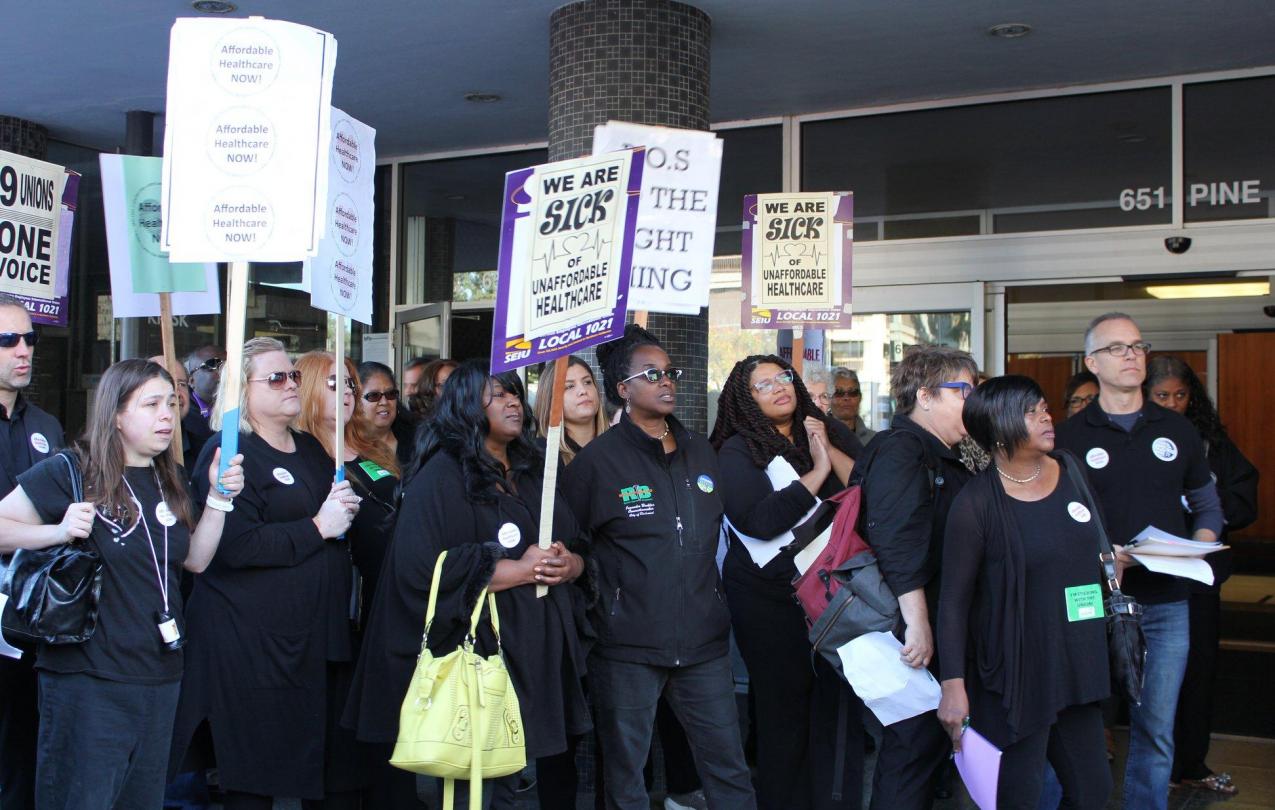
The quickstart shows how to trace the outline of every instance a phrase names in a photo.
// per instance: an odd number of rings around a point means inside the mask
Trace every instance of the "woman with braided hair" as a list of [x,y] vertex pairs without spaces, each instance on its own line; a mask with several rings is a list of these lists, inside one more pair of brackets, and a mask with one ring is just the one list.
[[794,600],[791,582],[798,574],[791,554],[782,548],[792,540],[792,531],[820,501],[845,488],[861,445],[849,427],[820,411],[789,363],[774,355],[753,355],[736,363],[723,388],[710,441],[717,451],[729,544],[722,572],[736,640],[749,671],[757,744],[757,787],[760,808],[806,810],[861,807],[863,731],[860,700],[822,657],[812,655],[803,612]]

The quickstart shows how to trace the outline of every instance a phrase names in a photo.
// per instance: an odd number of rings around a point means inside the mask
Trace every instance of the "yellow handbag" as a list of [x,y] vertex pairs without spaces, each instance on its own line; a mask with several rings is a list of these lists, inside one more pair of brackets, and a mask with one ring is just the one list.
[[[424,636],[415,671],[401,707],[399,735],[389,764],[407,771],[444,778],[444,809],[453,810],[455,779],[470,781],[469,810],[480,810],[482,799],[481,779],[512,775],[526,767],[524,731],[518,699],[502,656],[499,619],[494,595],[484,588],[475,603],[468,633],[459,649],[435,659],[426,643],[435,612],[441,574],[447,551],[442,552],[436,563],[429,597]],[[497,652],[486,659],[473,651],[484,601],[489,605],[491,623],[497,640]]]

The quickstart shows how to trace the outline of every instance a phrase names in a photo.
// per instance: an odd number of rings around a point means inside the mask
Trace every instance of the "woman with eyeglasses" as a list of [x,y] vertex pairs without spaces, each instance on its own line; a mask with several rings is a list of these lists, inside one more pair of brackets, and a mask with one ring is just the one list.
[[[910,667],[935,669],[933,621],[937,608],[944,531],[952,501],[972,474],[960,459],[959,446],[966,433],[961,415],[966,398],[973,392],[978,369],[968,352],[941,346],[920,345],[910,348],[891,372],[891,393],[897,405],[890,430],[879,433],[861,455],[864,537],[876,556],[883,579],[899,601],[904,628],[900,658]],[[933,800],[937,778],[950,750],[946,735],[932,711],[884,727],[873,778],[872,809],[928,808]]]
[[387,365],[373,361],[365,361],[358,366],[358,375],[362,391],[357,403],[363,414],[363,423],[371,440],[384,445],[396,456],[398,467],[403,470],[411,463],[416,422],[409,410],[400,406],[403,398],[392,371]]
[[860,414],[862,399],[861,387],[857,373],[849,368],[837,367],[832,370],[831,415],[842,422],[853,431],[862,444],[866,446],[877,433],[867,426]]
[[1052,766],[1063,788],[1062,808],[1103,808],[1113,787],[1105,752],[1100,702],[1110,694],[1102,573],[1098,562],[1100,514],[1094,513],[1082,467],[1073,457],[1070,464],[1054,448],[1054,430],[1044,393],[1031,378],[1013,375],[991,379],[974,392],[964,406],[963,421],[971,437],[992,454],[993,466],[964,487],[952,506],[945,532],[938,627],[942,697],[937,716],[958,751],[967,726],[1001,750],[996,807],[1033,810],[1040,804],[1046,761]]
[[756,805],[740,739],[728,650],[729,619],[714,558],[722,515],[716,456],[706,438],[689,431],[673,416],[682,369],[675,367],[656,337],[637,325],[629,325],[620,339],[597,347],[607,399],[624,410],[617,425],[589,443],[565,470],[564,492],[589,539],[588,549],[597,570],[600,598],[591,615],[600,639],[589,659],[590,688],[603,758],[607,806],[621,810],[648,810],[649,800],[642,777],[660,694],[665,694],[688,735],[710,808],[745,810]]
[[[420,650],[433,573],[441,554],[445,553],[437,595],[437,609],[427,642],[436,656],[452,652],[468,633],[470,613],[485,586],[494,594],[500,621],[500,645],[520,706],[528,760],[564,752],[568,737],[585,733],[591,725],[581,683],[586,657],[577,622],[584,622],[582,594],[568,585],[584,572],[584,560],[570,549],[579,541],[577,526],[563,498],[556,501],[553,522],[555,541],[548,550],[538,548],[543,461],[531,433],[516,374],[490,376],[484,364],[470,361],[457,367],[438,402],[434,417],[420,433],[419,468],[407,471],[400,512],[364,643],[346,719],[361,738],[391,750],[398,735],[400,711]],[[516,805],[517,774],[483,782],[484,808],[507,810]],[[412,775],[403,771],[380,808],[418,808]],[[487,657],[498,650],[489,621],[483,618],[475,650]],[[463,806],[470,783],[457,781],[456,807]],[[536,585],[548,586],[546,598],[536,598]]]
[[[348,553],[344,539],[361,501],[347,480],[333,485],[333,463],[317,438],[291,428],[302,407],[299,391],[301,377],[276,339],[256,337],[244,343],[240,402],[226,402],[224,377],[210,423],[219,431],[226,411],[240,408],[240,449],[244,456],[245,486],[228,517],[218,554],[196,582],[188,610],[188,654],[176,729],[173,761],[179,763],[188,744],[206,721],[227,810],[269,810],[274,797],[299,797],[312,802],[324,800],[328,789],[325,775],[327,661],[349,651],[348,588],[334,594],[332,563]],[[219,432],[206,443],[199,464],[206,464],[221,441]],[[200,499],[208,495],[206,483],[199,490]]]
[[1064,403],[1066,410],[1064,419],[1069,418],[1085,408],[1099,396],[1099,383],[1097,378],[1092,372],[1085,370],[1077,373],[1068,380],[1064,392]]
[[[1171,784],[1231,795],[1239,793],[1229,773],[1214,773],[1206,764],[1210,738],[1213,694],[1219,641],[1220,587],[1233,571],[1232,551],[1228,549],[1208,555],[1216,577],[1212,586],[1191,581],[1188,602],[1190,625],[1190,653],[1176,711],[1174,757]],[[1162,355],[1149,359],[1144,394],[1150,401],[1187,417],[1204,441],[1206,455],[1222,504],[1226,524],[1220,539],[1224,542],[1227,534],[1252,524],[1258,516],[1258,471],[1230,438],[1205,387],[1192,368],[1178,357]]]
[[792,580],[798,575],[791,552],[783,548],[820,499],[833,496],[847,485],[861,446],[850,428],[819,410],[790,364],[775,355],[754,355],[737,362],[724,384],[710,441],[717,451],[729,543],[722,574],[736,640],[748,670],[756,740],[758,806],[767,810],[805,810],[859,807],[862,794],[863,746],[862,703],[822,656],[812,655],[804,614],[793,598]]
[[[83,539],[100,555],[103,566],[95,631],[87,641],[76,644],[39,644],[37,660],[40,722],[33,808],[161,807],[163,800],[170,741],[182,675],[184,633],[187,629],[179,583],[182,571],[202,571],[217,550],[225,518],[244,479],[237,457],[219,479],[226,493],[211,494],[202,516],[191,498],[183,470],[167,451],[177,425],[177,403],[171,376],[158,364],[133,358],[110,366],[100,379],[85,435],[77,448],[42,461],[17,476],[17,487],[0,502],[0,552],[46,548]],[[220,456],[210,453],[204,467],[203,480],[218,480]],[[83,477],[82,501],[74,502],[70,459]]]
[[801,377],[812,400],[821,412],[828,414],[832,403],[832,394],[829,389],[830,375],[828,369],[822,366],[808,363],[803,368]]

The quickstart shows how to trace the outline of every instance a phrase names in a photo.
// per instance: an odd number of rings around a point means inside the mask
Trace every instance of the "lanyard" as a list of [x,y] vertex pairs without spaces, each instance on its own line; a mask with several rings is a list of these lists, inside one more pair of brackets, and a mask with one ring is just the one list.
[[[159,587],[164,603],[164,613],[167,614],[169,609],[168,596],[169,591],[168,584],[165,574],[167,572],[169,559],[168,526],[164,524],[164,558],[163,569],[160,568],[155,546],[143,506],[125,477],[124,482],[130,493],[131,498],[139,510],[139,520],[146,534],[156,573]],[[164,502],[163,489],[156,472],[156,483],[160,496],[160,503]]]

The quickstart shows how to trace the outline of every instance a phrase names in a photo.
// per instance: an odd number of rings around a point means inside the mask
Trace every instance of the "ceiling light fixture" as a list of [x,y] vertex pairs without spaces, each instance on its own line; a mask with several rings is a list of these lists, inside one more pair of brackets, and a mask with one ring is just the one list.
[[1032,31],[1032,26],[1025,23],[1005,23],[992,26],[988,30],[988,34],[994,37],[1009,39],[1019,38],[1024,36]]
[[1153,297],[1161,300],[1178,299],[1248,297],[1266,296],[1270,294],[1270,281],[1237,281],[1227,283],[1150,285],[1146,286],[1146,292]]
[[471,92],[464,95],[464,99],[469,102],[478,103],[494,103],[502,100],[502,96],[494,93],[476,92]]
[[201,13],[221,15],[231,13],[237,10],[237,5],[233,3],[222,0],[196,0],[190,4],[194,10]]

